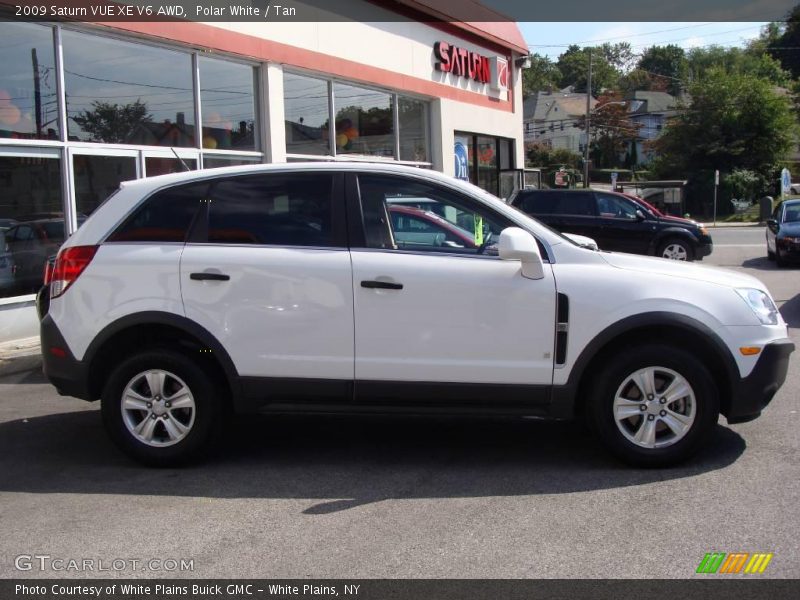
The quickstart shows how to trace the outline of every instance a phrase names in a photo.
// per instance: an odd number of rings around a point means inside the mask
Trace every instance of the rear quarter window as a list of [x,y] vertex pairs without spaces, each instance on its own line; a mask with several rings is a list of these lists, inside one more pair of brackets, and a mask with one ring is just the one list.
[[111,242],[185,242],[191,224],[199,206],[204,203],[209,185],[206,181],[169,188],[156,193],[148,199],[107,239]]

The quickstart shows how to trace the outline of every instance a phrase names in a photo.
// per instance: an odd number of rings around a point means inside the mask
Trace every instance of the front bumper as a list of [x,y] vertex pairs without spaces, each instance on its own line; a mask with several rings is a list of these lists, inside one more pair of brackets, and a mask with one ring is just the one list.
[[713,243],[709,237],[707,240],[705,238],[701,238],[700,242],[696,245],[694,250],[696,259],[702,259],[702,258],[710,255],[713,251]]
[[755,366],[749,375],[734,383],[730,405],[725,414],[728,422],[732,424],[750,421],[758,417],[763,409],[768,405],[785,380],[788,369],[790,355],[796,347],[792,341],[786,339],[772,342],[764,347]]
[[776,246],[781,252],[781,259],[788,261],[800,261],[800,243],[789,241],[783,238],[776,238]]

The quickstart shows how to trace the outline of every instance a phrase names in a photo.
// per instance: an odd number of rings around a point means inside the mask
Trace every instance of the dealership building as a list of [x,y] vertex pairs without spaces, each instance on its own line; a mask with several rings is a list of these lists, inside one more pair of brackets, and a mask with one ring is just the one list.
[[46,259],[122,181],[183,170],[247,164],[318,160],[356,160],[385,161],[434,169],[469,180],[496,195],[507,196],[518,185],[523,153],[521,69],[527,47],[515,23],[505,21],[459,22],[442,13],[438,2],[392,2],[402,16],[370,3],[375,19],[369,22],[252,22],[135,22],[69,23],[0,21],[0,305],[0,342],[38,334],[34,300]]

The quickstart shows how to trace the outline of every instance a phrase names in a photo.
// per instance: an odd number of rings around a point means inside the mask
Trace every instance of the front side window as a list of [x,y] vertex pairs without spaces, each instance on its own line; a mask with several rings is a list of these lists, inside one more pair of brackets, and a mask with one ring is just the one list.
[[597,203],[598,213],[601,217],[634,220],[637,218],[636,212],[637,208],[635,204],[626,199],[608,194],[597,194]]
[[342,246],[343,242],[334,225],[333,175],[316,173],[278,174],[234,177],[219,181],[213,186],[208,217],[208,243],[323,247]]
[[360,175],[359,180],[360,197],[367,247],[394,250],[408,250],[452,253],[472,255],[491,253],[503,229],[513,224],[505,218],[495,214],[479,204],[452,191],[424,183],[387,176]]
[[208,183],[203,182],[173,187],[156,193],[149,199],[108,238],[109,242],[184,242],[193,219],[199,207],[204,204],[207,197]]

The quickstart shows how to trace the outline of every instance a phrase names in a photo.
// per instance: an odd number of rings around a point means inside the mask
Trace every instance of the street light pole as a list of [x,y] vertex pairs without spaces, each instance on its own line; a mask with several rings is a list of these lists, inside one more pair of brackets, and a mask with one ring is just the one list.
[[584,188],[589,188],[589,154],[590,132],[590,120],[592,80],[592,58],[591,47],[588,51],[588,70],[586,94],[586,135],[584,147],[583,184],[584,182]]

